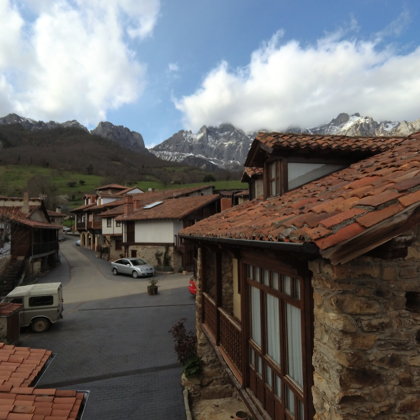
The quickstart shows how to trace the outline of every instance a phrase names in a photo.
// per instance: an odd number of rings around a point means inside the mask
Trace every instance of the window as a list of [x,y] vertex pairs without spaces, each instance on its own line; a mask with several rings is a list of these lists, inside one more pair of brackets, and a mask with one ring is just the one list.
[[265,172],[266,174],[266,195],[267,197],[280,195],[284,193],[286,189],[285,184],[287,175],[283,174],[283,170],[284,166],[282,161],[278,160],[267,164]]
[[116,227],[121,227],[121,221],[116,221]]
[[48,295],[44,296],[40,296],[30,297],[29,300],[29,306],[41,306],[52,305],[53,303],[53,296],[51,295]]
[[112,227],[112,218],[108,218],[106,219],[107,225],[108,228]]
[[304,382],[304,318],[303,313],[304,303],[302,298],[303,279],[291,276],[282,272],[247,264],[244,271],[249,289],[249,301],[250,305],[249,318],[250,325],[249,356],[250,387],[257,399],[261,402],[268,413],[275,419],[292,419],[301,420],[305,419],[306,406],[310,405],[310,395]]

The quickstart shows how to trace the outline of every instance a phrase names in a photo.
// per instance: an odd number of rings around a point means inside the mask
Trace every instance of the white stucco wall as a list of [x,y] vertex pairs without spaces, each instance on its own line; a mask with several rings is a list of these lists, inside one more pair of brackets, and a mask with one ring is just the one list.
[[135,243],[174,243],[174,235],[176,235],[182,227],[182,222],[175,220],[157,220],[153,221],[137,221],[135,224]]
[[107,218],[103,218],[102,221],[102,234],[105,235],[118,234],[122,234],[122,222],[119,227],[116,226],[116,222],[114,218],[112,218],[111,225],[111,227],[107,227]]

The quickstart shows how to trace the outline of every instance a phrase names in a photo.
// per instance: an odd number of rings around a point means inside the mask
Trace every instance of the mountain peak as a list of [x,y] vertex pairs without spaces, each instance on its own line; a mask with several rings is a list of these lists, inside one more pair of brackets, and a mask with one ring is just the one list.
[[131,130],[126,127],[119,125],[117,126],[109,122],[100,122],[96,128],[90,132],[91,133],[108,139],[118,143],[124,147],[134,151],[145,150],[144,140],[140,133]]

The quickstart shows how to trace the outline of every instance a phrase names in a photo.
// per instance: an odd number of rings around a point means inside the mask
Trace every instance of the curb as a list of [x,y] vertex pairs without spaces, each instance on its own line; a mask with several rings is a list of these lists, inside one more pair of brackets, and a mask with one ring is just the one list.
[[193,419],[189,404],[189,393],[187,389],[184,389],[183,391],[184,403],[186,418],[186,420],[193,420]]

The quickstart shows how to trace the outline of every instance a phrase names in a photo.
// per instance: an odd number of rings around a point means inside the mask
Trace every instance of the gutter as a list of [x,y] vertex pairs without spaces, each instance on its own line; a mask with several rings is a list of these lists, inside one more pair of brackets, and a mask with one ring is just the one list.
[[241,239],[227,238],[220,238],[196,236],[188,236],[180,234],[179,236],[186,240],[193,240],[210,242],[215,243],[221,243],[229,245],[234,245],[260,248],[280,251],[285,251],[314,256],[320,256],[319,248],[313,243],[297,243],[285,242],[265,241]]

